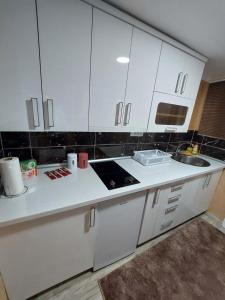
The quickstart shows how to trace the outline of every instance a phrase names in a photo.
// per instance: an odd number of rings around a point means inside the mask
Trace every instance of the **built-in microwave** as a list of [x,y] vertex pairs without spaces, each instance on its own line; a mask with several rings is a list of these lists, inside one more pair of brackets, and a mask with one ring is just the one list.
[[186,132],[188,129],[193,109],[195,101],[190,99],[185,98],[157,92],[155,92],[153,96],[148,127],[148,132]]

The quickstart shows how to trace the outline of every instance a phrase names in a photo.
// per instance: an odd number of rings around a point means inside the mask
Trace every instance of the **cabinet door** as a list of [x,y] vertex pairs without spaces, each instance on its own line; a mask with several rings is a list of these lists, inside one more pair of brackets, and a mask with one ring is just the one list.
[[108,203],[104,203],[97,208],[96,219],[96,231],[95,254],[94,270],[96,270],[112,263],[130,254],[135,251],[138,242],[138,238],[146,195],[146,191],[142,191],[112,200]]
[[149,191],[147,197],[145,204],[144,213],[142,221],[138,244],[139,245],[153,238],[155,224],[157,217],[158,213],[159,205],[160,204],[156,203],[157,194],[153,191]]
[[125,112],[124,121],[123,125],[130,131],[140,131],[138,132],[146,131],[149,116],[155,81],[161,46],[161,41],[158,39],[138,29],[134,28],[133,30],[131,51],[126,92],[125,105]]
[[0,96],[2,103],[0,113],[0,125],[1,131],[14,131],[43,130],[41,86],[37,27],[35,1],[33,0],[0,0],[0,34],[1,38],[0,49]]
[[157,76],[155,88],[155,91],[166,93],[173,95],[178,95],[180,91],[184,73],[183,69],[184,63],[184,57],[186,54],[180,50],[164,42],[162,46],[162,49],[160,57],[160,61]]
[[94,249],[93,245],[94,241],[94,228],[89,226],[90,208],[84,208],[36,220],[7,227],[0,230],[0,267],[10,300],[24,300],[52,286],[88,269],[93,267],[93,263]]
[[215,190],[222,172],[220,171],[201,177],[199,180],[198,191],[196,195],[196,199],[194,207],[195,215],[199,214],[207,210],[211,201]]
[[199,213],[196,212],[197,203],[199,200],[197,195],[199,188],[202,184],[202,178],[196,178],[185,182],[184,186],[180,203],[178,209],[178,218],[176,226],[192,218]]
[[196,99],[204,68],[205,64],[201,61],[189,55],[185,55],[184,68],[183,67],[184,73],[184,74],[181,85],[180,94],[182,96],[191,99],[195,100]]
[[[157,216],[155,224],[153,236],[156,236],[162,234],[162,233],[167,231],[177,225],[178,215],[178,210],[181,194],[180,189],[181,187],[181,190],[183,185],[178,184],[171,187],[165,188],[158,191],[158,198],[157,203],[159,203],[159,207],[158,209]],[[172,191],[175,190],[175,192]]]
[[204,67],[204,63],[196,58],[166,43],[163,43],[160,59],[159,67],[157,77],[155,90],[160,92],[167,93],[171,95],[175,95],[195,100],[196,98]]
[[131,43],[132,27],[116,18],[94,8],[93,13],[92,51],[91,68],[90,103],[89,120],[89,129],[92,131],[118,131],[127,130],[122,128],[123,110],[125,94],[128,67],[130,47]]
[[89,87],[90,67],[91,39],[92,15],[92,10],[90,6],[80,1],[68,0],[37,0],[40,41],[41,69],[42,73],[45,121],[45,128],[60,131],[88,131],[88,126]]
[[190,99],[183,98],[162,93],[155,92],[153,98],[150,115],[148,126],[148,132],[186,132],[188,129],[194,105],[194,101]]

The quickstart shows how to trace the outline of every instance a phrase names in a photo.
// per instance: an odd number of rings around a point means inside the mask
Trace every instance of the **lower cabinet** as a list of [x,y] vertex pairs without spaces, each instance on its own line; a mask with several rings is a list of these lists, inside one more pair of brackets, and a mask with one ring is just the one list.
[[95,230],[94,223],[91,219],[91,211],[90,207],[60,214],[42,218],[38,220],[30,221],[0,229],[0,268],[6,287],[8,295],[10,300],[23,300],[73,276],[88,269],[93,267],[94,251],[94,232]]
[[140,192],[117,198],[110,201],[99,204],[96,210],[96,235],[95,248],[94,271],[110,264],[134,252],[137,246],[138,238],[143,212],[146,196],[146,191]]
[[183,182],[174,184],[174,185],[168,187],[157,189],[154,191],[149,191],[148,196],[146,200],[144,213],[139,238],[138,245],[139,245],[164,232],[202,213],[207,210],[220,177],[222,171],[218,171]]

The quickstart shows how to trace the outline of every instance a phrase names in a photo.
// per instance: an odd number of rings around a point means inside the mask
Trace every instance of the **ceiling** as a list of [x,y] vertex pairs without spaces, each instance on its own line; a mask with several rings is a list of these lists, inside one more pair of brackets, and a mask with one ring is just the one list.
[[209,59],[204,72],[203,79],[210,81],[215,81],[225,79],[225,0],[104,0],[107,2],[145,22],[195,50],[208,57]]

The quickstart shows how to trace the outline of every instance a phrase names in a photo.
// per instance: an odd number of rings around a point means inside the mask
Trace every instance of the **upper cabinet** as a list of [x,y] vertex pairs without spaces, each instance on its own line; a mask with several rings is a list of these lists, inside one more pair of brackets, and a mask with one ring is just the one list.
[[97,10],[94,10],[93,26],[91,76],[89,125],[91,130],[110,131],[146,131],[152,97],[161,47],[161,41],[144,32],[133,27],[111,16]]
[[68,0],[37,0],[38,19],[40,42],[40,53],[43,91],[43,99],[45,122],[45,127],[47,130],[72,131],[88,131],[88,125],[89,89],[90,67],[91,39],[92,15],[92,7],[80,1]]
[[89,122],[90,131],[118,131],[123,121],[123,112],[128,66],[132,33],[132,26],[94,8],[93,13],[92,49],[91,70],[90,101]]
[[146,131],[149,116],[155,81],[160,54],[161,46],[162,41],[138,29],[134,28],[133,31],[129,66],[127,83],[125,101],[125,108],[123,126],[129,131],[137,131],[141,132]]
[[155,91],[169,94],[187,98],[195,100],[196,98],[204,67],[205,63],[184,52],[164,42],[162,48],[155,89]]
[[43,119],[39,114],[42,110],[41,82],[40,75],[38,41],[35,0],[0,0],[0,34],[1,38],[0,49],[0,99],[1,103],[0,116],[0,131],[14,131],[43,130]]
[[0,0],[0,34],[1,38],[0,51],[0,100],[2,104],[0,112],[0,131],[41,131],[45,130],[62,131],[114,131],[133,132],[158,131],[183,131],[187,130],[202,74],[204,66],[204,62],[119,19],[79,0]]

